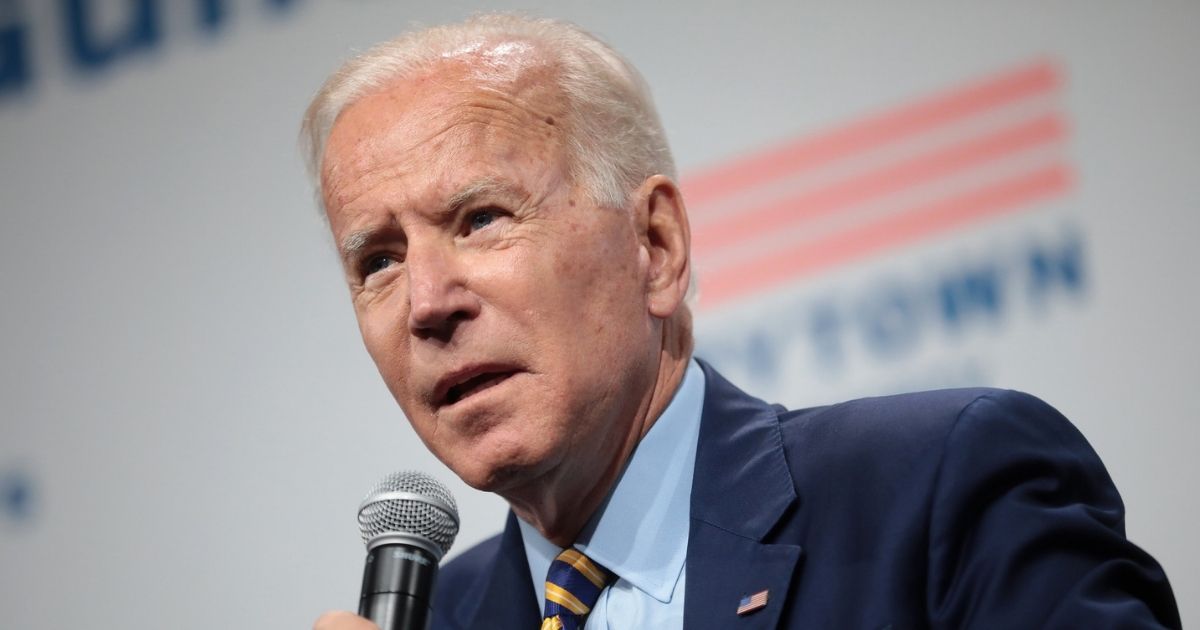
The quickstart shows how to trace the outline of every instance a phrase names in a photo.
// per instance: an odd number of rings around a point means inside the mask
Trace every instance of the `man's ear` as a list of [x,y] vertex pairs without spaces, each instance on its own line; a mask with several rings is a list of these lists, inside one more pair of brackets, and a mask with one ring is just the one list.
[[669,318],[684,301],[690,278],[690,228],[682,195],[674,182],[664,175],[654,175],[644,181],[634,195],[634,215],[638,238],[649,259],[646,281],[647,305],[651,314],[662,319]]

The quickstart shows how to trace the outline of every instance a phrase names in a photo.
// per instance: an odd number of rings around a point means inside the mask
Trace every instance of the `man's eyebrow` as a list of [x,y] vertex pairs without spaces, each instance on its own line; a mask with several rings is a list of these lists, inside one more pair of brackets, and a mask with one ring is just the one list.
[[353,232],[349,234],[342,239],[340,247],[341,255],[344,261],[351,261],[357,258],[370,244],[378,231],[374,229],[366,229]]
[[[467,184],[450,196],[445,206],[448,215],[454,214],[482,197],[495,196],[511,196],[521,194],[521,189],[491,177],[485,177]],[[379,237],[379,229],[369,228],[350,233],[341,240],[340,247],[341,257],[346,261],[353,261]]]
[[453,194],[448,200],[446,206],[451,213],[457,212],[477,199],[481,197],[496,195],[511,195],[518,191],[512,186],[494,178],[488,177],[471,182]]

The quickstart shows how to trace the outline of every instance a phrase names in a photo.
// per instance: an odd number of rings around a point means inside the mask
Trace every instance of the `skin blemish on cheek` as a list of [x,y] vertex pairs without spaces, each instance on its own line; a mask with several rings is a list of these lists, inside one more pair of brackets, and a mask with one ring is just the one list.
[[555,126],[555,119],[551,116],[547,116],[544,120],[545,123],[551,126]]
[[570,199],[569,198],[568,203],[570,207],[575,207],[576,205],[576,203],[574,199]]

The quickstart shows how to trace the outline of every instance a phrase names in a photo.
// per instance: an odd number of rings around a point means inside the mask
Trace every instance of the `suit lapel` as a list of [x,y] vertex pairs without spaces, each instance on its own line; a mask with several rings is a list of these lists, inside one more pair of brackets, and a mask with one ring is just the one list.
[[[706,364],[701,362],[706,378],[706,390],[691,500],[691,518],[686,569],[685,628],[769,629],[777,626],[802,554],[800,546],[764,543],[773,527],[796,501],[795,487],[785,458],[776,409],[738,390]],[[742,598],[766,590],[767,606],[743,616],[735,614]]]
[[[689,542],[685,604],[685,628],[718,628],[732,630],[766,630],[776,628],[802,551],[799,546],[762,544],[703,522],[693,521]],[[743,598],[767,591],[767,605],[741,617],[736,612]]]
[[531,580],[523,545],[515,515],[510,512],[492,570],[480,576],[477,588],[470,589],[470,593],[481,593],[477,599],[464,599],[458,609],[457,619],[462,628],[486,628],[498,630],[531,630],[540,627],[541,617]]
[[[685,627],[700,629],[764,630],[776,628],[803,553],[799,546],[763,543],[771,530],[797,499],[784,454],[776,409],[741,392],[702,361],[706,379],[706,390],[691,498],[691,517],[686,570]],[[492,570],[479,576],[478,584],[468,592],[480,594],[477,598],[465,598],[457,610],[456,619],[462,628],[487,628],[499,630],[527,630],[538,627],[541,620],[515,516],[510,512]],[[741,598],[766,590],[768,602],[764,608],[740,617],[736,613]]]

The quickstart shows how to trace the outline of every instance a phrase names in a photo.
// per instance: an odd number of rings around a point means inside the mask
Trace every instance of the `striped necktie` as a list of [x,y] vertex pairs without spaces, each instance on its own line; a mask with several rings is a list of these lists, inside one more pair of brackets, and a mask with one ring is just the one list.
[[544,619],[540,630],[578,630],[582,628],[586,617],[597,600],[601,591],[616,578],[608,570],[573,548],[568,548],[558,555],[549,568],[545,585],[545,600]]

